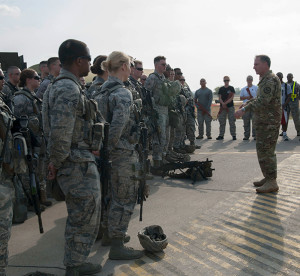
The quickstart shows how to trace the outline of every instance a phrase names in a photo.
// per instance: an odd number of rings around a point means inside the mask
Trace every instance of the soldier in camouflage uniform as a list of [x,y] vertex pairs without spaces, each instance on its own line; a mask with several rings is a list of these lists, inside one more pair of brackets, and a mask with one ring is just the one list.
[[160,128],[160,136],[159,138],[155,135],[153,139],[153,164],[155,168],[160,167],[164,156],[166,155],[167,141],[167,135],[166,130],[167,132],[168,118],[168,103],[162,101],[163,92],[162,88],[165,81],[165,77],[163,73],[166,68],[166,58],[162,56],[158,56],[154,58],[154,63],[155,69],[154,73],[150,74],[145,83],[145,88],[151,92],[155,102],[155,109],[158,113],[158,124]]
[[47,76],[43,79],[41,84],[36,93],[36,96],[41,99],[43,99],[43,96],[48,86],[54,79],[54,78],[58,76],[61,68],[60,65],[60,61],[58,57],[50,57],[47,62],[47,66],[49,69],[49,75]]
[[[40,78],[34,70],[30,69],[26,69],[21,72],[20,81],[20,85],[24,88],[16,93],[13,99],[14,113],[17,118],[19,118],[23,115],[28,115],[28,128],[31,130],[32,134],[37,141],[38,144],[32,145],[34,154],[38,159],[38,165],[36,171],[38,177],[40,188],[40,194],[41,204],[48,206],[52,205],[51,201],[47,201],[46,186],[46,170],[44,161],[46,154],[46,146],[45,141],[43,136],[42,125],[41,111],[42,107],[42,102],[34,93],[35,89],[39,87],[40,83]],[[30,181],[28,173],[21,175],[22,181],[25,187],[29,190],[29,183]]]
[[4,101],[7,106],[12,110],[13,110],[12,99],[15,93],[15,92],[19,91],[19,87],[18,86],[21,72],[19,68],[15,66],[10,66],[7,70],[9,80],[5,83],[2,89],[2,93],[4,94]]
[[93,62],[93,66],[91,66],[91,71],[92,73],[97,75],[93,81],[91,85],[88,89],[86,93],[87,97],[91,99],[94,98],[94,94],[97,93],[97,94],[100,92],[102,84],[107,80],[108,76],[108,72],[103,70],[102,71],[101,64],[105,59],[106,61],[107,56],[103,55],[100,55],[96,57]]
[[181,93],[186,97],[187,101],[186,107],[185,107],[187,119],[186,117],[186,132],[187,138],[190,142],[190,145],[195,146],[195,138],[196,124],[195,118],[196,118],[194,101],[192,92],[191,91],[187,84],[186,84],[184,76],[180,76],[179,80],[182,86],[182,91]]
[[[295,127],[295,128],[297,132],[297,136],[300,136],[300,127],[299,108],[299,102],[300,90],[300,86],[297,82],[293,81],[293,74],[291,73],[290,72],[287,76],[287,84],[290,85],[290,86],[292,90],[291,100],[289,102],[290,112],[291,112]],[[288,113],[288,117],[289,119],[289,115]]]
[[[0,241],[0,276],[6,276],[5,270],[8,262],[8,242],[10,237],[13,213],[13,200],[14,196],[13,177],[11,165],[13,163],[11,159],[12,141],[12,137],[10,131],[7,142],[5,150],[4,159],[2,164],[1,162],[0,173]],[[12,116],[11,112],[4,102],[1,96],[0,99],[0,153],[2,153],[3,149],[8,121],[9,117],[12,121]],[[0,90],[1,92],[4,82],[4,76],[2,71],[0,68]]]
[[276,181],[277,175],[277,161],[275,151],[276,145],[278,138],[282,112],[281,109],[281,84],[278,78],[270,69],[271,62],[269,57],[264,55],[255,56],[254,67],[256,73],[260,75],[260,82],[258,83],[257,98],[254,98],[247,102],[246,105],[235,113],[236,118],[240,117],[247,111],[253,111],[256,119],[256,146],[258,159],[264,178],[260,181],[254,182],[254,186],[259,187],[255,190],[259,193],[277,192],[279,188]]
[[89,51],[85,43],[71,39],[62,43],[59,49],[59,57],[62,64],[62,70],[49,89],[47,104],[43,109],[43,118],[49,117],[48,123],[50,128],[48,148],[50,160],[49,167],[49,179],[56,179],[65,196],[68,213],[65,232],[65,250],[64,263],[67,268],[66,276],[96,274],[101,271],[101,264],[86,263],[87,258],[96,239],[99,227],[101,199],[100,192],[100,178],[92,151],[99,149],[101,141],[96,140],[94,122],[96,115],[97,105],[86,98],[81,89],[79,78],[88,75],[91,59]]
[[135,149],[139,139],[139,135],[134,117],[133,110],[134,106],[132,93],[124,87],[124,82],[128,79],[130,72],[130,57],[123,53],[115,51],[108,56],[107,60],[102,62],[102,68],[110,73],[108,79],[103,85],[101,92],[95,99],[99,105],[99,109],[106,121],[110,123],[108,146],[110,158],[112,162],[111,187],[109,187],[109,204],[106,215],[104,213],[102,224],[103,228],[107,229],[104,233],[103,237],[108,243],[108,238],[110,239],[111,247],[109,254],[109,258],[114,260],[127,259],[135,259],[143,256],[143,252],[124,246],[128,226],[137,198],[138,184],[135,178],[139,171],[137,153]]

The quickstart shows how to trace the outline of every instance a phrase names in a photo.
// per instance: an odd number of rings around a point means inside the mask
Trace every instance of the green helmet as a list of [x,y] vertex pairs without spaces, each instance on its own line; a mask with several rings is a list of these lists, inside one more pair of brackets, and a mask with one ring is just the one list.
[[142,230],[138,232],[138,237],[141,244],[144,249],[151,252],[159,252],[166,248],[168,244],[167,237],[164,233],[162,228],[160,226],[156,225],[152,225],[142,229]]

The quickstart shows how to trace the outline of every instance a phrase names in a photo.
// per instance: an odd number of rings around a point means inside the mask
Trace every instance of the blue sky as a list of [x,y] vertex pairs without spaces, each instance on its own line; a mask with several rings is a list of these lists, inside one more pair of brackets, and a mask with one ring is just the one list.
[[253,0],[249,1],[235,0],[212,0],[208,1],[198,0],[150,0],[111,0],[105,1],[97,0],[59,0],[46,1],[40,0],[0,0],[0,32],[1,38],[0,51],[7,51],[18,52],[23,55],[29,66],[57,55],[59,44],[70,37],[81,40],[87,43],[93,57],[102,54],[108,54],[115,50],[121,50],[138,59],[143,60],[145,68],[153,68],[153,58],[158,55],[164,55],[172,67],[180,67],[184,73],[186,79],[193,91],[199,87],[199,81],[202,77],[206,78],[208,87],[212,89],[222,84],[223,75],[230,75],[231,83],[234,87],[242,87],[246,84],[245,80],[247,75],[253,74],[255,84],[259,81],[253,69],[253,59],[256,54],[268,54],[272,61],[272,68],[275,73],[279,71],[283,72],[284,76],[291,71],[294,75],[295,79],[300,81],[299,51],[300,33],[300,25],[297,20],[300,16],[300,0]]

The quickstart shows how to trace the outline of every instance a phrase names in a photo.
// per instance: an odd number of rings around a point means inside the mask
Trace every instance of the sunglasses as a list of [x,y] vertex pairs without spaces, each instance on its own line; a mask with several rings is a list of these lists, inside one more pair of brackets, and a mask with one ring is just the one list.
[[38,80],[40,80],[40,77],[38,76],[34,76],[33,79]]
[[185,79],[180,79],[180,81],[185,81]]
[[182,72],[178,72],[178,73],[175,74],[177,75],[183,75],[183,73]]
[[90,55],[88,56],[81,56],[77,58],[86,59],[90,62],[91,60],[91,56]]
[[162,64],[160,65],[162,66],[166,66],[168,64],[164,63]]
[[4,76],[0,76],[0,80],[4,80]]
[[224,80],[224,82],[229,82],[231,80]]
[[143,71],[143,68],[134,68],[139,71]]

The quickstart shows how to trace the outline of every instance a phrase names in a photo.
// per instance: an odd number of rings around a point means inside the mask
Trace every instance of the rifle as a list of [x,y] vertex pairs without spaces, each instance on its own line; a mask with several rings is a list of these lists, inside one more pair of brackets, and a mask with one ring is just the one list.
[[34,161],[32,147],[32,139],[29,128],[28,127],[28,116],[26,115],[22,115],[20,119],[20,127],[21,125],[20,131],[26,140],[27,150],[26,160],[28,168],[30,180],[30,187],[31,197],[33,205],[35,212],[38,217],[39,229],[40,233],[44,233],[41,216],[40,202],[39,201],[38,190],[36,180],[35,167],[33,163]]
[[110,200],[108,193],[108,190],[111,184],[111,175],[112,163],[109,159],[108,143],[109,139],[109,130],[110,124],[106,122],[104,125],[104,136],[103,143],[102,147],[100,151],[100,159],[99,163],[101,172],[100,177],[102,197],[101,199],[102,205],[106,211]]
[[157,122],[158,118],[158,114],[156,110],[154,109],[152,100],[151,96],[150,91],[149,91],[145,89],[145,93],[146,97],[145,98],[146,104],[150,107],[149,114],[148,114],[154,130],[155,130],[159,143],[160,145],[161,143],[160,138],[161,132]]
[[0,157],[0,168],[2,168],[2,164],[4,160],[4,157],[8,141],[9,132],[11,127],[11,121],[12,121],[10,117],[8,120],[8,121],[6,129],[6,134],[5,134],[3,146]]
[[149,171],[150,165],[150,161],[148,158],[147,140],[148,134],[148,129],[142,125],[141,130],[141,138],[140,138],[142,149],[138,151],[139,153],[139,160],[141,164],[141,174],[136,178],[139,182],[138,195],[137,200],[137,204],[140,204],[140,214],[139,221],[142,221],[143,206],[143,202],[146,201],[145,191],[146,179],[146,175]]
[[206,114],[211,118],[212,118],[211,114],[207,111],[203,105],[196,101],[196,98],[195,100],[195,105],[202,111],[202,115]]
[[[162,172],[162,177],[168,176],[172,178],[192,178],[193,182],[191,183],[193,184],[197,181],[195,180],[200,180],[198,176],[197,177],[197,173],[201,175],[201,179],[207,180],[207,177],[212,177],[212,171],[216,169],[211,169],[211,165],[213,161],[208,159],[205,161],[198,161],[178,162],[168,163],[163,165],[159,168]],[[175,170],[180,170],[182,174],[177,174],[176,175]],[[186,172],[182,170],[187,169]]]

